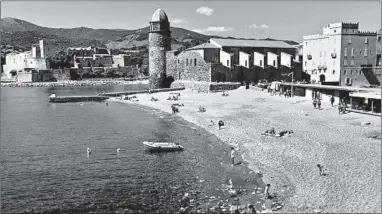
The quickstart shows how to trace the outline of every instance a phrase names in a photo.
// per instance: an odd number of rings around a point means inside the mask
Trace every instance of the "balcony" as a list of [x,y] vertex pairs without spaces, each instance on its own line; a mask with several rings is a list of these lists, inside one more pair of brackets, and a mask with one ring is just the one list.
[[319,71],[323,70],[323,66],[319,65],[318,68],[318,70],[321,70]]
[[331,56],[333,59],[337,57],[336,53],[331,53]]
[[312,59],[312,55],[307,55],[307,59],[310,60]]
[[323,70],[327,70],[327,66],[325,65],[323,65],[322,68]]

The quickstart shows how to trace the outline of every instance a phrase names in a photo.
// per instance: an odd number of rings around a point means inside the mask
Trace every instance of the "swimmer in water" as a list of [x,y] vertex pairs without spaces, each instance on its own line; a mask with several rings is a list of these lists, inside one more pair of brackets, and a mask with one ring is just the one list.
[[117,153],[121,152],[120,151],[120,148],[117,148]]
[[87,153],[88,157],[89,157],[91,153],[91,149],[89,148],[87,148]]

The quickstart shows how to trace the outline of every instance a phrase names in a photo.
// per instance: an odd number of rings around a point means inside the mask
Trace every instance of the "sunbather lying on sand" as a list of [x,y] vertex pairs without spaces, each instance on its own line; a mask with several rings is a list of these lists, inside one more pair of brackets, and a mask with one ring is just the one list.
[[261,135],[270,136],[274,136],[275,134],[275,129],[273,128],[270,129],[262,133],[261,134]]
[[275,136],[281,137],[287,134],[291,134],[294,133],[293,130],[286,130],[279,132],[279,134]]

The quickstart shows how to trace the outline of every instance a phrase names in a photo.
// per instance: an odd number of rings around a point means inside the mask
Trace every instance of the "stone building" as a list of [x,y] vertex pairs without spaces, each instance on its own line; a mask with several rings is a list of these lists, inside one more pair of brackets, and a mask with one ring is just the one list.
[[364,85],[379,85],[380,71],[378,57],[378,37],[377,32],[363,32],[359,31],[359,23],[341,23],[329,24],[323,28],[323,35],[316,35],[304,36],[303,49],[303,67],[304,71],[311,74],[311,82],[329,85],[349,86],[358,87]]
[[150,22],[149,41],[149,60],[150,88],[155,88],[168,87],[168,85],[163,85],[166,81],[166,67],[167,63],[166,58],[167,53],[166,52],[171,50],[171,37],[170,24],[168,18],[166,14],[163,10],[159,8],[154,13]]
[[167,68],[167,75],[172,77],[176,80],[185,80],[215,82],[256,82],[263,78],[269,81],[282,81],[280,80],[290,81],[292,71],[294,75],[294,80],[301,80],[301,63],[299,60],[297,48],[282,41],[254,40],[218,39],[212,38],[209,42],[188,49],[180,53],[174,53],[166,55],[171,56],[168,60],[167,65],[173,65]]
[[[10,53],[5,56],[5,63],[3,67],[4,74],[9,78],[20,76],[19,80],[27,81],[32,81],[32,75],[26,75],[25,79],[23,73],[31,73],[31,70],[46,70],[47,68],[46,59],[45,61],[44,45],[43,40],[40,40],[38,44],[33,44],[30,51],[28,51],[16,54],[17,53]],[[30,77],[29,80],[26,77]]]

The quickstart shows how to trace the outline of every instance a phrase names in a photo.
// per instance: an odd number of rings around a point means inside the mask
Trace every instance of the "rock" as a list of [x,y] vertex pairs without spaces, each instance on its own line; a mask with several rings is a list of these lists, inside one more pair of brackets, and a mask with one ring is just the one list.
[[316,209],[315,208],[314,213],[320,213],[323,212],[319,209]]
[[181,207],[179,211],[180,212],[185,212],[187,210],[183,207]]
[[282,207],[283,206],[279,205],[276,207],[278,210],[282,208]]
[[363,126],[372,124],[369,122],[361,122],[362,127]]
[[246,208],[246,205],[241,205],[237,208],[240,210],[242,210]]
[[230,209],[230,213],[235,213],[235,211],[236,211],[238,207],[236,206],[231,206]]
[[224,212],[228,209],[223,208],[222,211]]

